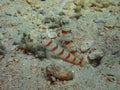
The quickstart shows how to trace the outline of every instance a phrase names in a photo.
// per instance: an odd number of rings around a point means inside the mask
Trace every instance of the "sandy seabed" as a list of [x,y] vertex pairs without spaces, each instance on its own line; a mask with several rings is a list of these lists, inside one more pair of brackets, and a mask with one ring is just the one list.
[[[0,0],[0,45],[0,86],[0,90],[120,90],[120,1],[118,0],[60,0]],[[90,64],[88,64],[82,67],[65,62],[55,57],[51,57],[52,55],[48,52],[46,58],[43,59],[39,58],[35,58],[35,56],[30,54],[25,54],[22,50],[18,50],[16,45],[14,43],[21,40],[22,33],[26,33],[30,34],[34,41],[37,42],[37,36],[42,35],[47,35],[51,38],[57,35],[55,33],[61,29],[61,24],[64,29],[64,25],[68,25],[73,32],[74,40],[73,40],[76,44],[77,48],[81,50],[81,53],[86,59],[92,51],[97,50],[102,50],[104,53],[101,60],[101,63],[96,67]],[[65,81],[56,80],[51,85],[51,81],[47,80],[44,72],[46,67],[52,63],[58,64],[63,66],[72,72],[74,76],[73,80]],[[5,50],[5,55],[4,53]]]

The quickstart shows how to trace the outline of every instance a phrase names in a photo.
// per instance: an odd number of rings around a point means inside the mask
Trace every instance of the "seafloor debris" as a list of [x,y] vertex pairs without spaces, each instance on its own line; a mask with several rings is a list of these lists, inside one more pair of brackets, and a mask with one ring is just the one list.
[[65,68],[66,67],[55,65],[57,64],[50,64],[50,65],[46,67],[46,76],[48,79],[49,80],[52,82],[53,82],[57,79],[62,81],[67,80],[72,80],[73,78],[73,73]]
[[39,42],[34,43],[33,40],[33,38],[32,40],[30,34],[28,34],[24,33],[22,38],[21,39],[20,46],[19,44],[18,48],[24,50],[25,53],[32,53],[35,57],[40,58],[45,58],[46,56],[46,50],[44,46]]
[[94,66],[98,66],[100,64],[102,57],[103,59],[104,53],[102,50],[97,50],[99,49],[91,51],[90,50],[90,55],[89,53],[88,57],[90,64],[92,64]]
[[1,90],[2,85],[3,87],[4,80],[1,80],[0,78],[0,90]]
[[104,75],[104,80],[106,81],[113,82],[117,80],[117,79],[114,75],[110,74],[106,74],[108,75]]
[[68,24],[69,22],[68,18],[66,17],[52,16],[48,16],[50,17],[46,17],[42,20],[43,24],[45,24],[49,29],[53,29],[58,28],[58,29],[62,27],[64,25]]
[[0,59],[3,57],[6,51],[4,46],[3,46],[1,42],[0,43]]
[[6,66],[10,65],[14,65],[19,63],[20,60],[16,58],[13,58],[9,59]]
[[106,22],[104,26],[106,28],[111,29],[116,28],[114,27],[120,28],[119,20],[118,22],[116,22],[117,20],[113,21],[112,22],[110,21]]
[[26,0],[27,3],[33,7],[34,7],[38,9],[41,7],[40,2],[39,4],[39,0]]
[[61,22],[59,16],[58,18],[54,17],[47,17],[43,19],[42,22],[47,25],[48,25],[49,30],[50,29],[53,29],[61,27]]
[[77,5],[79,5],[84,8],[90,7],[94,7],[92,6],[100,8],[105,8],[109,6],[110,4],[110,0],[76,0],[73,2]]
[[70,13],[72,10],[74,14],[74,11],[76,13],[80,13],[83,7],[85,9],[90,7],[97,11],[102,11],[102,8],[106,8],[109,7],[110,3],[111,4],[110,0],[74,0],[72,1],[67,1],[63,8],[65,10],[70,10]]

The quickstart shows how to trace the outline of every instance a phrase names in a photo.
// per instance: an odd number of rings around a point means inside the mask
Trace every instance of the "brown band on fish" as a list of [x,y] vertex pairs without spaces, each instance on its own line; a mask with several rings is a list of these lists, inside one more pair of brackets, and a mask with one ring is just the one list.
[[46,44],[46,46],[50,46],[52,44],[52,40],[50,41]]
[[54,48],[50,51],[54,51],[57,50],[58,46],[57,44],[55,47],[52,47]]
[[66,60],[70,58],[71,54],[69,52],[68,54],[65,58]]
[[75,54],[77,51],[78,50],[71,50],[70,53]]
[[66,30],[62,30],[62,34],[72,33],[71,32],[71,30],[67,31]]
[[69,41],[64,41],[64,44],[67,45],[71,43],[73,43],[73,41],[71,40]]
[[72,61],[73,64],[75,64],[77,58],[75,56]]
[[64,49],[62,49],[58,55],[62,55],[64,53]]

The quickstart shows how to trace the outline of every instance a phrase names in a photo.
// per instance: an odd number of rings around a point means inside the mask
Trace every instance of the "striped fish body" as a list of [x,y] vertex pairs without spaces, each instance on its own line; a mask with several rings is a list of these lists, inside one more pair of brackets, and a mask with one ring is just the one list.
[[43,43],[46,47],[46,49],[47,49],[57,56],[68,62],[72,63],[73,64],[80,65],[81,64],[81,60],[75,56],[71,53],[67,51],[63,48],[55,43],[52,39],[46,38],[48,39],[44,39],[43,42]]
[[77,49],[76,46],[73,41],[74,38],[72,33],[71,30],[66,30],[68,29],[64,30],[61,30],[60,33],[59,31],[57,36],[61,37],[64,42],[64,44],[69,51],[73,54],[75,55],[77,53]]

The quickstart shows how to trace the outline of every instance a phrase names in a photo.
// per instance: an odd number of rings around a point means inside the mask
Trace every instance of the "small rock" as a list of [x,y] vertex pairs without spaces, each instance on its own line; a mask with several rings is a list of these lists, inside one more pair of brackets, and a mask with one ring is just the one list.
[[1,9],[3,5],[0,3],[0,7]]
[[45,0],[40,0],[43,1],[47,1]]
[[26,0],[27,3],[36,8],[38,9],[42,6],[39,4],[39,0]]
[[106,2],[108,1],[102,3],[102,4],[104,8],[105,8],[109,7],[110,3],[111,2]]
[[66,2],[64,7],[62,7],[66,10],[74,10],[75,6],[75,4],[73,2],[69,1],[67,2]]
[[46,67],[46,73],[49,77],[51,74],[51,77],[55,77],[55,78],[63,81],[64,80],[72,80],[73,78],[73,73],[64,68],[64,67],[56,65],[57,64],[50,64],[50,65]]
[[0,62],[4,56],[6,52],[5,48],[0,41]]
[[29,4],[35,3],[35,0],[27,0],[25,1]]
[[2,87],[4,83],[4,82],[5,81],[0,79],[0,87]]
[[40,3],[36,4],[33,6],[37,9],[38,9],[42,6],[39,4]]
[[90,64],[92,64],[93,66],[97,66],[101,63],[100,62],[104,55],[104,52],[101,50],[95,50],[89,54],[88,57]]
[[5,53],[5,48],[0,41],[0,55],[4,55]]
[[82,53],[84,53],[88,51],[92,45],[93,45],[94,41],[84,41],[81,46],[80,49]]

